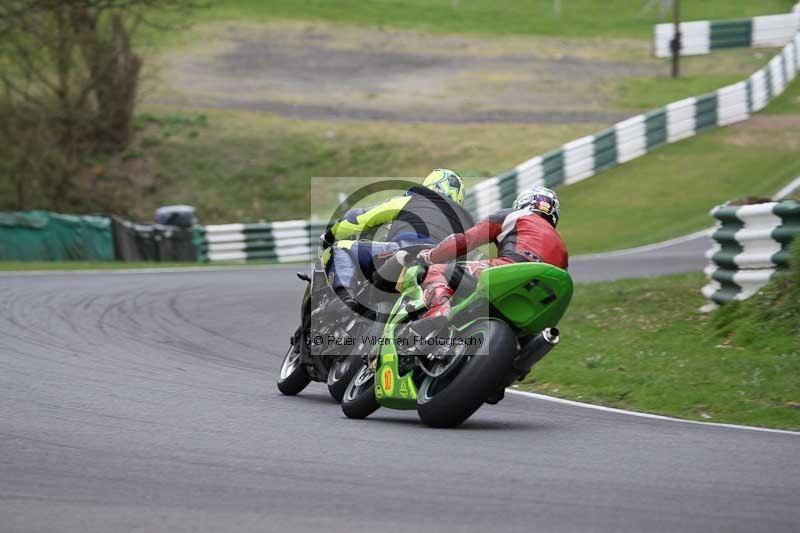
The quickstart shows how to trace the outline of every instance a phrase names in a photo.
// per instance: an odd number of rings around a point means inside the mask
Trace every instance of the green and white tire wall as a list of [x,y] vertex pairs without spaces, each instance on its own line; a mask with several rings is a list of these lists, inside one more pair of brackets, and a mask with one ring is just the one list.
[[210,261],[235,261],[262,260],[281,262],[306,261],[310,258],[317,248],[318,237],[325,231],[326,224],[322,222],[310,222],[301,220],[268,223],[212,225],[204,227],[203,244],[201,248],[201,258]]
[[789,243],[800,235],[800,203],[793,200],[742,206],[721,205],[713,209],[710,214],[720,222],[712,236],[716,245],[705,254],[711,262],[705,270],[710,282],[702,289],[703,294],[715,304],[723,304],[731,301],[747,299],[765,285],[777,271],[788,267],[789,256],[788,249]]
[[[791,13],[755,17],[751,19],[712,21],[701,21],[685,22],[680,24],[682,47],[680,53],[684,56],[708,54],[717,49],[740,47],[779,47],[791,40],[800,29],[800,4],[798,4]],[[671,57],[672,53],[670,44],[674,36],[674,24],[668,23],[655,25],[653,49],[655,56],[661,58]]]

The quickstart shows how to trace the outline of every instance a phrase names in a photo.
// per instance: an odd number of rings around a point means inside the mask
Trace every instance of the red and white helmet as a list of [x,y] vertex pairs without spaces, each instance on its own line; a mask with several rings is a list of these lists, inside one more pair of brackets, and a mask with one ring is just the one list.
[[560,216],[560,204],[556,193],[552,190],[548,188],[540,186],[535,186],[530,189],[519,194],[512,207],[517,210],[526,209],[540,214],[545,218],[550,221],[553,227],[557,226]]

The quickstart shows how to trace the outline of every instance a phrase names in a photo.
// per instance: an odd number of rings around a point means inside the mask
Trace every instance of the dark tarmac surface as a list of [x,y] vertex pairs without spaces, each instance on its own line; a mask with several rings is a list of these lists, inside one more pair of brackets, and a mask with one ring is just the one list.
[[[232,531],[368,531],[387,530],[496,531],[798,531],[800,520],[800,437],[636,417],[510,395],[498,405],[483,407],[459,430],[434,430],[421,426],[415,413],[381,410],[365,421],[346,420],[321,384],[313,384],[298,398],[281,397],[274,383],[296,316],[302,285],[292,276],[296,266],[263,269],[124,274],[103,273],[0,277],[0,532]],[[575,276],[580,280],[636,275],[657,267],[644,261],[661,261],[664,270],[695,269],[704,262],[679,248],[624,260],[575,259]]]

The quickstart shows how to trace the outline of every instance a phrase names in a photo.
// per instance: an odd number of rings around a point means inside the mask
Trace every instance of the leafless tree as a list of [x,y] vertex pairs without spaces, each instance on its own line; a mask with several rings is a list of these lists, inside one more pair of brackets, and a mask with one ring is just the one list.
[[152,36],[159,28],[165,31],[175,26],[164,21],[181,19],[175,13],[198,6],[194,0],[1,0],[0,5],[0,144],[4,163],[0,170],[12,184],[17,209],[28,208],[31,196],[48,198],[47,207],[58,209],[69,204],[75,181],[82,168],[93,158],[121,151],[130,141],[143,58],[135,51],[134,38],[145,27]]

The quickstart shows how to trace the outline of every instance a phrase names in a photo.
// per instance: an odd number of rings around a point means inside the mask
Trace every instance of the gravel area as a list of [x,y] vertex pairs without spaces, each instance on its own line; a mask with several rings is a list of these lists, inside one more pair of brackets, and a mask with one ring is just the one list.
[[643,45],[637,42],[609,42],[535,38],[486,38],[430,34],[409,31],[354,28],[317,24],[282,23],[258,26],[229,24],[202,28],[199,42],[166,56],[161,69],[162,85],[149,99],[156,103],[226,109],[262,110],[300,119],[355,119],[395,121],[560,123],[565,122],[610,122],[626,115],[607,111],[606,85],[617,76],[654,74],[659,67],[643,52],[636,62],[618,60]]

